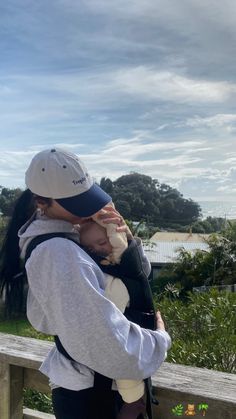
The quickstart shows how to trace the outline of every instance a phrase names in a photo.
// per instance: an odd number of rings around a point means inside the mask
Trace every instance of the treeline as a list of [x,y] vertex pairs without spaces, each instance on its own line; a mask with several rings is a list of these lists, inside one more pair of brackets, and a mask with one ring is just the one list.
[[[114,181],[108,178],[102,178],[100,182],[100,186],[111,195],[114,203],[125,219],[140,223],[141,221],[146,227],[146,235],[149,236],[158,229],[186,232],[191,228],[192,232],[203,233],[208,233],[220,231],[224,223],[224,219],[220,218],[209,217],[205,220],[201,220],[202,213],[200,205],[191,199],[187,199],[176,189],[166,184],[161,183],[149,176],[137,173],[131,173],[120,177]],[[19,188],[11,189],[1,186],[0,185],[0,211],[3,216],[11,216],[15,201],[23,191]]]
[[225,223],[225,219],[216,217],[208,217],[204,220],[201,219],[202,214],[200,205],[191,199],[186,199],[177,189],[173,188],[166,184],[159,183],[157,179],[153,179],[149,176],[137,173],[120,176],[115,182],[108,178],[102,178],[100,184],[103,189],[112,196],[113,201],[118,209],[127,220],[142,222],[146,224],[147,228],[145,234],[150,237],[158,228],[173,231],[187,232],[191,229],[193,233],[205,233],[220,232]]
[[162,226],[166,224],[175,223],[182,225],[186,225],[197,221],[201,215],[201,209],[199,204],[190,199],[185,199],[181,193],[168,185],[159,183],[157,179],[153,179],[149,176],[137,173],[120,176],[117,180],[112,181],[108,178],[102,178],[100,184],[105,191],[111,195],[117,209],[122,213],[124,217],[133,221],[138,221],[142,220],[157,225]]
[[7,217],[12,215],[12,213],[16,199],[21,195],[22,191],[22,189],[18,188],[12,189],[1,186],[0,187],[0,211],[3,216],[7,216]]

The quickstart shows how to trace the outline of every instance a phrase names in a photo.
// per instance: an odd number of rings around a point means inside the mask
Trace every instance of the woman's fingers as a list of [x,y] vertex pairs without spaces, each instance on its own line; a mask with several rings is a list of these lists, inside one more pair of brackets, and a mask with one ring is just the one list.
[[128,239],[130,240],[134,237],[133,236],[123,217],[120,214],[114,207],[113,204],[110,203],[98,212],[96,215],[104,224],[110,224],[108,223],[117,224],[117,228],[116,231],[122,233],[122,232],[126,233]]
[[[133,236],[129,228],[124,219],[118,212],[114,213],[111,212],[109,217],[108,215],[106,218],[101,218],[103,222],[103,223],[107,224],[112,223],[117,224],[117,228],[116,231],[121,233],[124,232],[127,234],[127,238],[131,240]],[[105,217],[105,215],[103,216]]]
[[106,215],[102,216],[104,215],[99,216],[100,220],[102,220],[105,224],[109,223],[113,223],[118,225],[119,226],[121,225],[122,221],[122,217],[121,217],[118,215],[114,214],[110,214],[109,217],[106,213]]
[[122,232],[126,233],[127,238],[128,240],[132,240],[133,236],[132,233],[129,228],[127,224],[124,223],[124,225],[118,226],[116,229],[117,232],[121,232],[122,234]]
[[97,213],[96,216],[105,223],[112,223],[116,224],[120,226],[125,223],[124,222],[123,218],[120,214],[114,207],[108,204],[107,206],[106,206]]

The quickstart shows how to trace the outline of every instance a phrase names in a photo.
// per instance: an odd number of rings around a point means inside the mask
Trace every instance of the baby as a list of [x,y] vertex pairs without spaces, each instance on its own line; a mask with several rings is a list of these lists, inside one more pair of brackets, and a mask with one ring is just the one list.
[[[113,224],[104,224],[94,215],[95,221],[90,221],[84,224],[80,228],[80,242],[88,251],[104,258],[101,262],[102,265],[112,264],[116,264],[120,262],[121,256],[128,246],[127,238],[125,233],[119,233],[116,231],[117,225]],[[131,380],[116,380],[117,388],[124,402],[124,404],[118,416],[119,419],[136,419],[140,414],[145,413],[144,390],[145,386],[143,381]],[[106,280],[105,292],[104,296],[114,303],[123,314],[130,301],[128,290],[120,278],[105,274]]]

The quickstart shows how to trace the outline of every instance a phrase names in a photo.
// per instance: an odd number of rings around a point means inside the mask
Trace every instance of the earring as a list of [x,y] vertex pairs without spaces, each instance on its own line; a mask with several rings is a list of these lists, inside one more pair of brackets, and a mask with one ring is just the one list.
[[45,210],[41,208],[39,208],[39,212],[40,216],[46,215],[45,214]]

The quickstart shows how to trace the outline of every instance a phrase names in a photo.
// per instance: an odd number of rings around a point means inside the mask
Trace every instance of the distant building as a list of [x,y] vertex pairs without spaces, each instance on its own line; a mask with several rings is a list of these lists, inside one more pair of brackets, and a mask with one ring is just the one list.
[[209,237],[209,235],[205,234],[179,233],[181,232],[156,232],[151,238],[148,242],[144,244],[144,249],[147,256],[150,262],[152,267],[152,271],[151,275],[153,279],[157,278],[159,274],[161,269],[166,265],[170,263],[174,263],[178,256],[180,249],[183,249],[192,253],[198,250],[208,251],[209,247],[206,241]]
[[150,239],[151,242],[186,242],[191,243],[189,242],[197,243],[202,242],[200,243],[205,243],[206,241],[210,236],[209,234],[205,234],[193,233],[191,231],[187,233],[179,232],[166,232],[160,231],[162,232],[156,232]]

